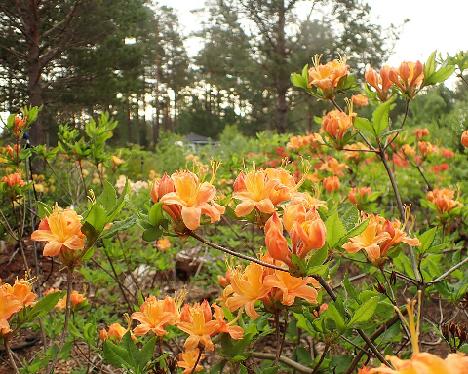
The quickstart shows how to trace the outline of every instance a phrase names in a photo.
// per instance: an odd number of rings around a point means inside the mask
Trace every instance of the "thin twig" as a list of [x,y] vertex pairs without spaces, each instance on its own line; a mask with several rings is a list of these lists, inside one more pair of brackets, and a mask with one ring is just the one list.
[[[283,363],[301,373],[307,374],[311,374],[313,373],[313,369],[307,367],[289,358],[284,356],[280,356],[278,360]],[[275,354],[264,353],[260,352],[252,352],[251,355],[252,357],[260,359],[275,360],[276,356]]]
[[9,338],[8,336],[4,336],[4,346],[8,356],[10,363],[11,366],[15,373],[16,374],[20,374],[20,372],[17,366],[12,352],[9,343]]
[[448,270],[443,274],[434,280],[429,282],[428,281],[428,285],[433,285],[431,284],[437,283],[443,280],[448,277],[451,273],[462,266],[466,263],[468,262],[468,257],[467,257],[459,263],[455,265]]

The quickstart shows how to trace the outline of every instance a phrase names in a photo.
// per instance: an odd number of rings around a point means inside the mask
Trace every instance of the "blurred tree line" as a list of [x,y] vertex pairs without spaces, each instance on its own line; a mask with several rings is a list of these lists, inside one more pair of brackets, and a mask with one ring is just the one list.
[[[294,92],[289,81],[291,72],[300,69],[314,54],[324,54],[324,60],[346,54],[352,68],[363,71],[366,62],[378,67],[387,57],[398,35],[395,26],[385,29],[371,21],[369,4],[360,0],[319,0],[313,1],[279,0],[207,0],[204,8],[194,12],[194,23],[201,20],[199,31],[190,36],[202,45],[196,56],[189,56],[185,44],[185,36],[174,9],[145,0],[3,0],[0,5],[0,111],[16,111],[24,104],[43,105],[40,121],[30,136],[33,143],[54,143],[58,124],[66,122],[81,126],[83,119],[102,111],[109,111],[119,122],[114,140],[122,145],[133,143],[147,147],[156,144],[161,130],[217,137],[226,125],[235,125],[246,134],[268,129],[280,132],[312,130],[315,125],[313,118],[327,107]],[[432,102],[417,104],[428,109],[419,111],[422,121],[435,119],[429,113],[436,108],[447,112],[453,104],[453,94],[449,91],[436,94]]]

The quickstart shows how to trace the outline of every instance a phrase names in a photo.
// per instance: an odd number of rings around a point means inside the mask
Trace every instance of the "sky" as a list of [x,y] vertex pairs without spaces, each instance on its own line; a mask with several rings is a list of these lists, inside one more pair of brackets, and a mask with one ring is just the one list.
[[[376,23],[387,26],[392,23],[401,25],[405,19],[410,19],[402,28],[399,39],[396,43],[393,53],[389,59],[388,63],[395,65],[404,60],[414,60],[419,59],[424,62],[427,57],[432,51],[437,50],[445,55],[447,53],[454,53],[460,50],[468,50],[468,40],[466,34],[468,7],[468,0],[367,0],[372,9],[371,14]],[[203,8],[205,0],[158,0],[159,4],[173,7],[177,11],[182,30],[187,35],[200,27],[200,17],[191,13],[191,10]],[[193,39],[189,39],[186,44],[188,50],[191,55],[195,54],[200,47],[199,42]],[[299,6],[307,9],[311,3],[307,1],[300,1]]]

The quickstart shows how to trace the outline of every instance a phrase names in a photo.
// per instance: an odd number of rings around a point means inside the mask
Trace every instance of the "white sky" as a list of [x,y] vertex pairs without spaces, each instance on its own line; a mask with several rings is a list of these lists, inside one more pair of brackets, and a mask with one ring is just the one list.
[[[436,49],[444,54],[449,53],[454,53],[460,50],[468,50],[468,40],[466,34],[468,7],[468,0],[367,0],[372,8],[372,16],[377,23],[387,26],[391,23],[399,25],[406,19],[410,20],[403,27],[399,40],[396,44],[394,51],[388,62],[394,66],[405,60],[413,60],[420,59],[423,63],[428,55]],[[159,4],[173,7],[177,10],[182,31],[187,35],[191,32],[199,29],[201,21],[200,17],[191,13],[191,10],[203,8],[205,0],[158,0]],[[193,39],[189,39],[186,44],[190,54],[195,54],[200,47],[198,42]],[[308,1],[301,1],[300,7],[308,7]]]

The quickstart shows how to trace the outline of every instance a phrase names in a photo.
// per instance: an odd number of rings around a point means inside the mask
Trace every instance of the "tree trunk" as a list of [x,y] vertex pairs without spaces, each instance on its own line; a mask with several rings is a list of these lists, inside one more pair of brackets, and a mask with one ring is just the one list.
[[283,1],[281,1],[279,7],[278,12],[276,56],[278,61],[278,69],[276,78],[277,108],[277,120],[276,127],[278,132],[282,133],[286,132],[287,126],[287,121],[288,105],[286,96],[289,86],[289,77],[287,69],[287,62],[286,39],[285,31],[286,15],[286,9]]
[[[27,31],[30,38],[28,41],[28,47],[27,70],[28,85],[29,105],[34,106],[39,106],[43,105],[43,94],[41,81],[42,68],[40,58],[40,50],[39,46],[40,42],[39,21],[37,11],[37,7],[32,3],[29,10],[29,15],[25,20],[27,24]],[[41,116],[39,115],[37,120],[31,128],[30,133],[30,140],[33,145],[44,143],[45,139],[45,131],[42,123],[41,122]]]

